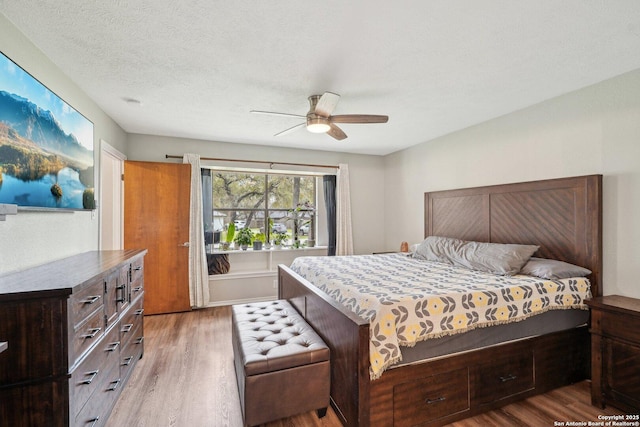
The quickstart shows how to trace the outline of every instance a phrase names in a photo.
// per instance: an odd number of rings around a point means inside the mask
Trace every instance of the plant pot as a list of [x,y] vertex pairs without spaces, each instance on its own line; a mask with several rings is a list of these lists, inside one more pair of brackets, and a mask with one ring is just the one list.
[[253,241],[253,250],[262,250],[263,242],[259,241],[255,241],[254,243]]
[[315,247],[315,240],[309,239],[306,242],[306,246],[312,248],[310,247]]

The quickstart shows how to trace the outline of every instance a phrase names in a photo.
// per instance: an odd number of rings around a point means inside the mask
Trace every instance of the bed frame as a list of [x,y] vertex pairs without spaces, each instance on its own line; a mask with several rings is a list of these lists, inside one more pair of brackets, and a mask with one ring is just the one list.
[[[344,426],[421,426],[442,425],[505,405],[521,399],[588,378],[589,374],[589,334],[586,326],[423,361],[386,370],[380,379],[372,381],[369,376],[369,324],[338,304],[323,292],[285,266],[279,265],[279,297],[289,300],[331,348],[331,403]],[[590,279],[594,296],[600,295],[602,262],[602,175],[587,176],[425,193],[425,236],[438,235],[485,242],[535,244],[540,246],[537,256],[562,260],[588,268],[593,272]]]

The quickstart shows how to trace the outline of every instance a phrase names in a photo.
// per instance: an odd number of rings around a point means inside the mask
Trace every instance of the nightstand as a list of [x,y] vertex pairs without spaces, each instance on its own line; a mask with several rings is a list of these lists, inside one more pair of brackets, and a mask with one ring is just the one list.
[[594,298],[585,302],[591,309],[591,326],[592,370],[591,399],[593,405],[602,408],[607,404],[614,406],[631,413],[638,413],[640,409],[640,300],[627,297],[613,295]]

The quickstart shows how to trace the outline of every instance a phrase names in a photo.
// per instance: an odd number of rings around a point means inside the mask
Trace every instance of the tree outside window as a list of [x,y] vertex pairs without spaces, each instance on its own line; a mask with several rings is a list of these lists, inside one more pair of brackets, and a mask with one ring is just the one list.
[[[213,242],[224,241],[230,223],[234,224],[236,231],[248,226],[255,234],[262,233],[266,236],[266,242],[273,244],[283,240],[285,245],[293,247],[300,247],[314,244],[315,238],[316,211],[315,209],[317,184],[315,176],[299,176],[293,175],[218,171],[210,170],[211,201],[209,205],[212,213],[205,212],[205,231],[213,232],[217,238]],[[203,171],[203,184],[205,174]]]

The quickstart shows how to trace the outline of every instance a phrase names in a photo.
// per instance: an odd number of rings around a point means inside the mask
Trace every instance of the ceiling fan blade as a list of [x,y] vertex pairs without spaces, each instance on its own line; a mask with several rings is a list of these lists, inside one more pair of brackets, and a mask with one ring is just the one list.
[[303,115],[294,114],[286,113],[274,112],[268,111],[250,110],[251,113],[261,114],[268,115],[272,115],[290,117],[300,118],[304,118],[307,116]]
[[292,127],[284,130],[274,135],[275,136],[283,136],[293,132],[299,128],[300,128],[306,125],[306,122],[303,122]]
[[329,92],[325,92],[320,98],[317,103],[314,112],[318,115],[325,117],[329,117],[337,105],[337,104],[340,99],[340,95],[333,93]]
[[330,117],[331,122],[336,123],[350,123],[354,124],[363,123],[388,123],[388,116],[384,115],[370,115],[348,114],[346,115],[336,115]]
[[327,134],[337,140],[342,140],[347,138],[347,136],[342,129],[332,123],[330,123],[330,128],[327,132]]

